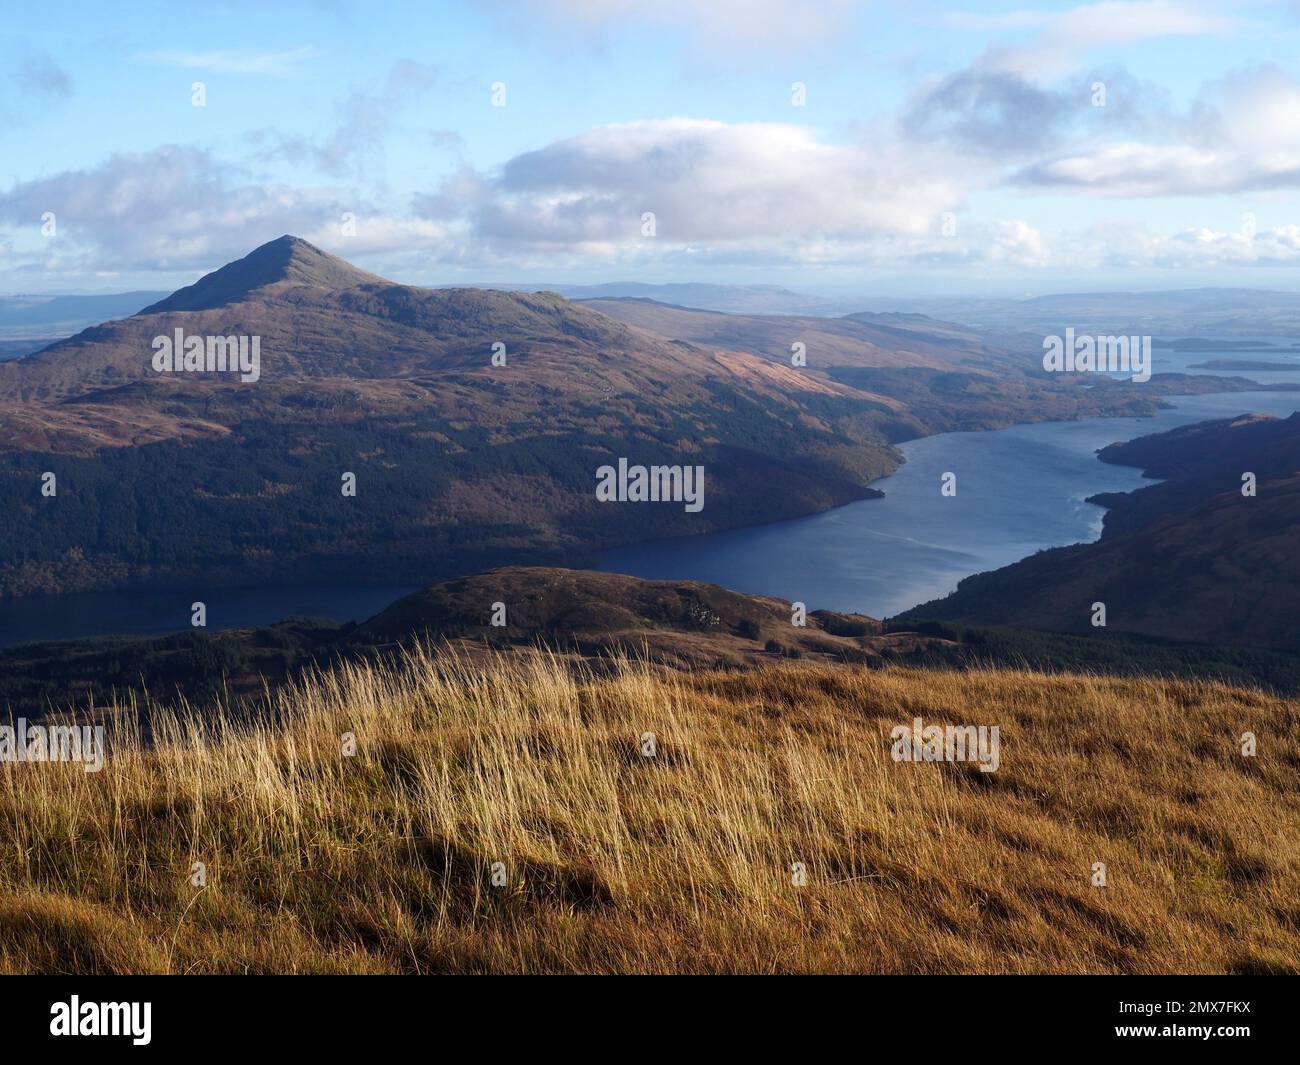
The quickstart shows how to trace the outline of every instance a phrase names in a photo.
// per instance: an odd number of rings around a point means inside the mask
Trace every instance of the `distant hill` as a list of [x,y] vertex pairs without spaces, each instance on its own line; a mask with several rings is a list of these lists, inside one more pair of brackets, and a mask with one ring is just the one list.
[[863,297],[858,304],[864,310],[908,310],[951,320],[976,328],[1012,329],[1044,333],[1059,333],[1068,326],[1080,333],[1151,335],[1158,338],[1198,338],[1212,346],[1214,338],[1252,338],[1296,336],[1300,331],[1300,292],[1213,288],[1186,290],[1138,292],[1064,293],[1020,299],[945,297],[897,298]]
[[[708,664],[740,664],[759,655],[783,657],[812,654],[859,661],[878,656],[884,646],[906,644],[904,637],[881,638],[881,622],[864,616],[821,611],[807,615],[805,625],[795,626],[790,602],[769,597],[743,595],[714,585],[695,581],[644,580],[619,574],[540,567],[508,567],[433,585],[404,598],[354,630],[347,638],[350,645],[375,645],[427,635],[515,644],[548,643],[577,648],[590,655],[620,648],[647,652],[656,660]],[[501,603],[503,626],[492,624],[496,604]]]
[[[266,685],[277,686],[310,665],[392,656],[421,642],[451,642],[471,657],[488,649],[543,647],[596,660],[620,653],[682,668],[750,668],[790,658],[874,665],[911,656],[946,641],[940,637],[903,632],[884,634],[880,621],[859,615],[815,611],[798,627],[788,601],[739,594],[714,585],[691,581],[647,581],[617,574],[542,567],[505,567],[472,576],[439,582],[402,599],[360,625],[294,617],[259,630],[187,631],[165,636],[38,642],[0,650],[0,708],[37,716],[50,707],[105,701],[128,692],[148,692],[163,700],[224,692],[257,697]],[[498,602],[504,609],[505,626],[492,625]]]
[[[951,596],[913,608],[904,617],[1085,632],[1092,628],[1093,603],[1105,603],[1107,630],[1224,644],[1300,650],[1300,456],[1300,413],[1285,419],[1250,416],[1193,425],[1103,449],[1102,460],[1143,467],[1148,474],[1168,479],[1132,493],[1103,495],[1094,499],[1111,507],[1100,542],[1043,551],[1009,567],[965,579]],[[1256,476],[1256,495],[1242,495],[1244,473]]]
[[559,285],[554,289],[572,300],[631,298],[644,298],[671,305],[737,314],[798,315],[841,315],[857,308],[842,299],[811,295],[772,285],[754,285],[746,286],[692,283],[670,284],[655,284],[629,282],[592,285]]
[[582,304],[618,320],[672,338],[710,346],[752,351],[789,364],[792,343],[804,343],[809,365],[816,369],[834,366],[867,367],[922,367],[951,369],[966,365],[986,372],[995,367],[1024,367],[1030,360],[1013,348],[992,344],[977,331],[920,316],[908,316],[862,313],[841,317],[729,314],[677,306],[645,298],[589,299]]
[[999,428],[1022,422],[1065,420],[1098,415],[1146,416],[1160,407],[1162,396],[1267,388],[1294,389],[1293,385],[1261,386],[1244,377],[1162,374],[1138,387],[1103,377],[1085,382],[1074,376],[1043,373],[1041,341],[1005,331],[982,331],[918,314],[861,312],[839,317],[736,315],[669,305],[642,298],[586,300],[583,305],[643,330],[688,343],[754,352],[784,365],[789,363],[794,344],[802,344],[808,371],[871,396],[889,411],[877,419],[891,442],[934,433]]

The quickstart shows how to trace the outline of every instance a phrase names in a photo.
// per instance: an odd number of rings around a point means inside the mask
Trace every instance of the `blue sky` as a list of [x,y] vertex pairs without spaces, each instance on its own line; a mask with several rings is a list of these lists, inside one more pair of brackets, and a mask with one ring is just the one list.
[[[354,4],[340,1],[302,4],[24,4],[0,29],[0,293],[172,289],[284,232],[294,232],[367,268],[407,283],[670,281],[777,283],[808,291],[883,294],[1021,295],[1064,290],[1235,286],[1300,289],[1300,6],[1292,3],[1129,2],[964,4],[754,0],[543,0]],[[203,83],[204,106],[194,106],[194,82]]]

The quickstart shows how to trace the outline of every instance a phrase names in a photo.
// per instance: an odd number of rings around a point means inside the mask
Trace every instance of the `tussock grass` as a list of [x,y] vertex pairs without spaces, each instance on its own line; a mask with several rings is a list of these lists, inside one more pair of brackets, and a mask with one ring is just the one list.
[[[600,670],[538,651],[474,660],[423,648],[389,666],[344,666],[269,695],[266,717],[249,721],[216,707],[153,712],[147,745],[131,712],[112,716],[107,767],[97,775],[68,764],[0,764],[0,972],[1296,972],[1300,960],[1300,705],[1221,684],[993,672],[874,671],[793,663],[749,673],[675,672],[629,661]],[[918,715],[927,722],[1001,726],[1001,770],[983,775],[971,765],[894,763],[888,731]],[[1239,736],[1249,729],[1260,738],[1257,758],[1242,757]],[[1090,886],[1093,862],[1107,864],[1108,887]],[[206,863],[207,886],[190,885],[192,863]],[[641,757],[640,736],[655,733],[657,756]],[[491,863],[505,863],[507,886],[492,886]],[[356,756],[341,756],[342,734],[356,735]],[[805,864],[807,884],[793,885],[793,862]]]

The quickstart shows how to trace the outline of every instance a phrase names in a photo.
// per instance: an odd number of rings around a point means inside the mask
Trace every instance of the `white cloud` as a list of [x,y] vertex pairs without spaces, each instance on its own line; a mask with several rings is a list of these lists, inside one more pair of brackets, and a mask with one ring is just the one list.
[[35,232],[44,211],[56,214],[59,235],[50,242],[39,237],[14,252],[15,267],[49,264],[63,270],[108,271],[205,269],[243,255],[256,246],[283,233],[311,234],[330,246],[341,243],[339,223],[345,211],[358,213],[358,234],[352,246],[357,254],[439,244],[445,235],[441,226],[418,220],[388,218],[380,213],[358,210],[358,197],[342,189],[296,187],[258,182],[198,149],[170,146],[147,152],[114,154],[94,169],[73,171],[18,184],[0,195],[0,217],[20,231]]
[[1115,197],[1136,197],[1206,195],[1300,187],[1300,83],[1273,67],[1262,67],[1233,74],[1205,88],[1186,118],[1168,123],[1163,141],[1085,142],[1073,151],[1052,156],[1027,165],[1011,177],[1012,184]]
[[[417,199],[417,208],[429,217],[445,217],[465,208],[477,236],[497,243],[548,245],[605,252],[624,245],[648,243],[658,246],[796,246],[802,243],[901,234],[922,235],[935,227],[937,214],[955,207],[966,186],[951,168],[932,164],[921,153],[903,152],[887,144],[845,145],[826,143],[807,127],[773,123],[727,123],[681,117],[604,126],[511,159],[495,177],[463,172],[434,195]],[[641,234],[643,213],[655,214],[656,236]]]

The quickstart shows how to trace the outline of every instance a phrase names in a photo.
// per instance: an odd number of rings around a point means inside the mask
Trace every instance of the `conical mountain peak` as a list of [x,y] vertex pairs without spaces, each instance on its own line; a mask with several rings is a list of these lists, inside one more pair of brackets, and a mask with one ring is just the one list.
[[276,285],[300,285],[329,290],[340,290],[363,284],[385,284],[384,278],[366,272],[298,237],[286,234],[257,248],[241,259],[231,262],[140,312],[144,314],[168,311],[196,311],[207,310],[238,302],[254,291]]

